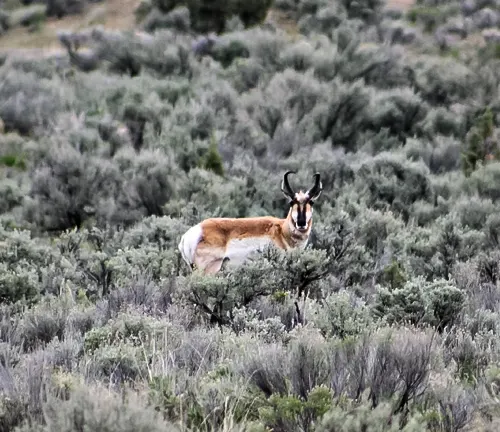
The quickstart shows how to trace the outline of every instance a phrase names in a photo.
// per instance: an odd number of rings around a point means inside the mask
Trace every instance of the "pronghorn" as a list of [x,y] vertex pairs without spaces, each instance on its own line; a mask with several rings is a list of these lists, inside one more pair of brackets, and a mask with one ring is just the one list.
[[314,174],[315,184],[308,190],[295,193],[290,186],[288,179],[288,175],[296,172],[288,171],[284,175],[281,185],[281,190],[289,201],[290,209],[285,219],[270,216],[247,218],[209,218],[188,229],[182,237],[178,246],[183,259],[193,270],[197,268],[202,270],[206,273],[213,274],[219,271],[225,261],[229,261],[229,265],[236,265],[241,263],[253,252],[263,249],[270,244],[285,250],[305,247],[310,235],[312,224],[313,203],[320,195],[322,191],[322,185],[319,173]]

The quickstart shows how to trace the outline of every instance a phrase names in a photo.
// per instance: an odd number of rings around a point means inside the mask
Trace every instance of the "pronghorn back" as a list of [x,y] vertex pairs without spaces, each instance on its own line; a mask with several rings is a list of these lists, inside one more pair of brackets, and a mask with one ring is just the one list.
[[224,261],[229,261],[229,265],[238,265],[244,262],[250,254],[259,251],[271,245],[285,250],[306,246],[310,234],[312,223],[312,203],[321,193],[322,188],[318,173],[314,175],[316,180],[314,187],[306,192],[294,193],[289,185],[287,177],[291,172],[285,173],[282,185],[282,190],[289,200],[290,209],[286,218],[282,219],[271,216],[243,218],[209,218],[188,229],[181,239],[179,245],[179,249],[183,259],[192,268],[201,268],[207,273],[218,273]]

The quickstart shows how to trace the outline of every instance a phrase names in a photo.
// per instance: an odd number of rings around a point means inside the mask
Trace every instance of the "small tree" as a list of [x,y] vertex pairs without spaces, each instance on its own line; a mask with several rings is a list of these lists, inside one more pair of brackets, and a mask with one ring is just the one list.
[[204,169],[212,171],[216,174],[222,177],[224,176],[224,170],[223,161],[218,149],[216,140],[213,135],[211,138],[209,147],[201,162],[201,165]]
[[[212,324],[227,325],[232,323],[234,310],[250,306],[260,297],[288,292],[299,297],[306,296],[310,293],[315,297],[319,281],[327,275],[329,259],[324,251],[314,250],[293,250],[287,252],[270,247],[260,253],[257,253],[240,266],[230,268],[216,275],[203,275],[200,271],[196,271],[186,278],[181,285],[180,296],[186,303],[196,307],[209,319]],[[302,311],[298,310],[298,321],[302,321]]]
[[181,6],[185,6],[189,9],[192,29],[196,32],[203,33],[208,33],[213,31],[217,33],[221,33],[225,31],[227,21],[236,15],[246,27],[256,25],[264,20],[271,5],[274,0],[254,0],[250,1],[236,0],[154,0],[153,5],[163,13],[169,13],[174,9]]
[[484,161],[498,158],[499,154],[499,150],[495,141],[494,134],[494,122],[492,110],[488,106],[482,114],[477,117],[473,125],[467,134],[465,146],[465,150],[462,154],[462,168],[465,175],[468,176],[475,170],[478,162],[484,162]]

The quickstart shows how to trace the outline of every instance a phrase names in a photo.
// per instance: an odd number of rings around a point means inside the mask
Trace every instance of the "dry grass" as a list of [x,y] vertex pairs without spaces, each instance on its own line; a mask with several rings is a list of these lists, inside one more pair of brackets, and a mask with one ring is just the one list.
[[408,11],[416,2],[416,0],[387,0],[386,3],[386,7],[390,9],[394,9],[403,11],[404,12]]
[[35,53],[42,56],[49,55],[56,53],[62,53],[63,49],[57,39],[57,32],[60,30],[77,31],[90,26],[97,25],[101,25],[110,29],[131,29],[135,27],[135,19],[134,12],[141,0],[107,0],[103,2],[90,5],[83,15],[78,15],[66,16],[61,19],[51,18],[46,21],[40,30],[31,32],[23,27],[16,28],[11,30],[0,39],[0,52],[5,52],[31,55]]
[[298,37],[299,33],[298,27],[296,22],[284,12],[276,9],[270,9],[266,18],[266,22],[271,22],[277,25],[289,35],[293,37]]

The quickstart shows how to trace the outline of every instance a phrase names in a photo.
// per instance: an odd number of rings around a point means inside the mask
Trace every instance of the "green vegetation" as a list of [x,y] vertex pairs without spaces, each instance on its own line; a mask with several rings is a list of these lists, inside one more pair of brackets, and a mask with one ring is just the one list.
[[[155,16],[173,14],[182,8],[187,8],[190,18],[190,22],[192,30],[200,33],[213,31],[219,33],[224,31],[228,20],[236,15],[245,26],[251,26],[262,23],[266,16],[268,10],[272,3],[272,0],[255,0],[250,2],[241,0],[147,0],[138,8],[142,11],[146,11],[150,6],[150,14],[154,14]],[[139,12],[139,18],[143,12]]]
[[15,9],[15,10],[11,12],[7,21],[7,28],[12,28],[21,25],[35,30],[38,26],[42,25],[45,20],[47,11],[47,7],[44,5],[33,5],[27,7]]
[[[495,2],[419,1],[403,14],[377,0],[167,1],[142,1],[135,12],[138,29],[121,31],[98,27],[58,33],[62,53],[37,58],[3,53],[0,72],[0,429],[19,432],[152,431],[318,432],[323,431],[496,431],[500,423],[500,176],[499,145],[500,104],[499,45],[492,36],[480,36],[500,12]],[[308,187],[315,172],[320,172],[324,191],[315,205],[313,235],[307,249],[287,252],[268,249],[238,268],[207,276],[188,270],[176,247],[186,229],[206,217],[282,216],[288,207],[279,185],[286,170],[298,171],[292,186]],[[11,32],[30,31],[46,19],[78,14],[92,3],[80,0],[25,2],[10,0],[0,8],[0,41]]]

